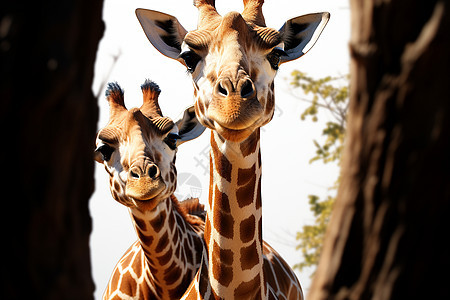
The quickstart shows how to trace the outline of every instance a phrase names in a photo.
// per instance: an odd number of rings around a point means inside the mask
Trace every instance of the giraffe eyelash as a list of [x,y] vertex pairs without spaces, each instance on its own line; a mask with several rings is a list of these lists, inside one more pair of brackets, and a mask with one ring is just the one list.
[[184,61],[187,68],[188,73],[192,74],[195,70],[196,67],[200,61],[202,59],[200,55],[191,50],[187,50],[187,51],[181,53],[178,57]]

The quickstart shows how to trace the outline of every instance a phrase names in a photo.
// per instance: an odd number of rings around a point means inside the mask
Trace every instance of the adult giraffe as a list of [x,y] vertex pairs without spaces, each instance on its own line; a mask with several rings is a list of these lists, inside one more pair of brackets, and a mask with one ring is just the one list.
[[175,17],[159,12],[141,9],[136,10],[137,16],[150,42],[163,54],[184,64],[193,79],[196,114],[201,123],[212,130],[211,139],[210,165],[211,173],[209,200],[205,230],[205,239],[208,255],[185,296],[189,299],[198,298],[250,299],[261,298],[302,299],[303,295],[297,279],[293,272],[271,248],[265,246],[262,241],[261,189],[261,165],[259,128],[271,121],[274,111],[274,78],[280,64],[300,57],[312,47],[329,19],[329,13],[310,14],[288,20],[279,31],[266,27],[262,11],[263,1],[244,0],[244,13],[231,12],[222,17],[216,12],[214,0],[196,0],[195,4],[199,11],[198,29],[187,32]]
[[203,248],[203,238],[204,222],[198,217],[188,214],[190,209],[199,209],[198,201],[179,203],[173,194],[176,187],[176,179],[175,156],[178,144],[195,138],[203,132],[204,127],[199,125],[192,107],[186,110],[182,119],[175,123],[169,118],[163,116],[158,104],[159,87],[148,79],[141,87],[143,94],[143,106],[126,110],[123,91],[117,83],[109,83],[106,93],[110,108],[110,118],[108,124],[98,132],[94,159],[103,164],[110,177],[110,187],[113,198],[129,208],[133,223],[139,239],[131,246],[116,265],[103,297],[105,299],[172,299],[181,297],[194,277],[200,265]]

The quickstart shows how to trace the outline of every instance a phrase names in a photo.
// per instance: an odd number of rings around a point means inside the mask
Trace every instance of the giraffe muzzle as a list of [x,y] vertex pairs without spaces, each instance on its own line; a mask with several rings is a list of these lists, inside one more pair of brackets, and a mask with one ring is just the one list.
[[244,99],[250,99],[256,97],[256,91],[253,83],[251,79],[246,76],[235,81],[228,78],[224,78],[220,80],[218,80],[216,84],[214,93],[216,97],[227,97],[233,95],[239,96]]
[[149,163],[142,165],[132,166],[129,171],[126,186],[126,195],[134,199],[143,201],[146,200],[151,200],[157,196],[165,189],[166,185],[161,177],[160,169],[154,164]]

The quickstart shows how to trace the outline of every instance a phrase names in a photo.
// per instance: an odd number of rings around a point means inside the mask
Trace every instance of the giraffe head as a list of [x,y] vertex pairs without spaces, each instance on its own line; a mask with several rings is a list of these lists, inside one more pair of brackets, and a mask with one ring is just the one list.
[[110,108],[110,118],[108,124],[98,132],[96,142],[95,159],[100,163],[104,164],[106,170],[110,176],[110,189],[115,200],[129,207],[134,206],[148,210],[156,207],[159,202],[168,198],[174,191],[176,187],[176,174],[175,161],[177,146],[186,141],[196,138],[204,131],[204,127],[198,123],[193,107],[188,108],[181,119],[176,122],[162,115],[158,102],[159,86],[147,79],[141,87],[143,94],[143,105],[139,108],[133,108],[129,110],[125,107],[123,91],[117,83],[108,84],[106,95]]
[[244,0],[244,9],[242,13],[234,12],[221,16],[216,12],[214,0],[195,0],[194,4],[199,9],[198,29],[187,32],[175,17],[159,12],[137,8],[136,14],[150,42],[163,54],[184,64],[192,77],[194,86],[195,108],[198,118],[203,125],[216,131],[226,139],[233,141],[241,141],[246,138],[257,128],[271,121],[274,111],[274,78],[280,64],[299,58],[313,46],[329,19],[329,13],[318,13],[301,16],[286,21],[279,31],[266,27],[262,9],[263,0]]

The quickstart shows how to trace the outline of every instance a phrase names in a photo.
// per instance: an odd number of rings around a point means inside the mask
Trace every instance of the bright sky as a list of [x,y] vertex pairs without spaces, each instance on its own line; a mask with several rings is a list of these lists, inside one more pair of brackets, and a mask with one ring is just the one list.
[[[323,124],[327,121],[327,115],[319,116],[319,122],[300,121],[300,115],[308,105],[292,95],[288,82],[290,74],[295,68],[315,77],[347,74],[349,69],[348,44],[350,33],[350,13],[348,0],[317,0],[311,1],[267,0],[263,8],[267,26],[279,29],[286,20],[301,15],[316,12],[327,11],[331,13],[331,19],[315,46],[303,58],[281,65],[275,81],[276,109],[274,119],[262,129],[261,142],[263,174],[262,181],[263,221],[263,238],[276,249],[291,266],[302,261],[301,253],[295,250],[295,235],[303,225],[312,224],[314,219],[308,205],[308,194],[324,196],[337,177],[338,167],[317,162],[311,165],[307,161],[316,154],[312,139],[320,139]],[[185,108],[193,104],[193,90],[191,81],[183,65],[162,55],[149,43],[138,22],[134,12],[137,7],[161,11],[175,16],[187,30],[196,29],[197,11],[190,0],[140,1],[105,0],[103,13],[106,29],[98,49],[93,88],[94,93],[100,95],[100,112],[99,127],[105,126],[108,119],[108,107],[103,94],[108,81],[117,81],[125,91],[125,102],[128,108],[140,106],[142,102],[140,86],[147,77],[153,80],[161,87],[160,105],[164,115],[177,119]],[[96,173],[96,190],[90,201],[90,209],[93,220],[93,232],[91,236],[91,254],[93,275],[96,286],[95,299],[100,299],[115,265],[122,255],[137,238],[126,208],[114,201],[110,194],[108,176],[103,167],[97,164]],[[180,146],[177,156],[178,182],[177,197],[181,200],[192,195],[198,197],[206,204],[209,180],[209,129],[200,138]],[[222,15],[230,11],[242,11],[243,5],[241,1],[233,0],[222,1],[216,0],[217,11]],[[305,293],[309,289],[311,272],[297,273]]]

